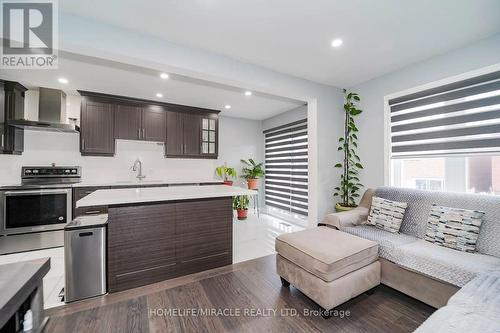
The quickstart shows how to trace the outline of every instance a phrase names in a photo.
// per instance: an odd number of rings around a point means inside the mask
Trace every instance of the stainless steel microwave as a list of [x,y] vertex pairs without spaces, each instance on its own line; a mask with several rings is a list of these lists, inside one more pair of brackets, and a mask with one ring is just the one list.
[[71,221],[72,215],[72,193],[71,188],[45,188],[41,189],[25,189],[0,191],[0,234],[4,235],[8,235],[39,232],[54,230],[62,230],[67,223]]

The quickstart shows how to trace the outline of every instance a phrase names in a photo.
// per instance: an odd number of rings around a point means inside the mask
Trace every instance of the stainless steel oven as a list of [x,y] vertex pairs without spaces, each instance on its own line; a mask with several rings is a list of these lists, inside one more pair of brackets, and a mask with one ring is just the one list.
[[45,188],[41,189],[17,190],[0,191],[0,208],[1,234],[6,235],[18,234],[56,230],[62,230],[66,224],[71,221],[72,211],[72,193],[71,188]]

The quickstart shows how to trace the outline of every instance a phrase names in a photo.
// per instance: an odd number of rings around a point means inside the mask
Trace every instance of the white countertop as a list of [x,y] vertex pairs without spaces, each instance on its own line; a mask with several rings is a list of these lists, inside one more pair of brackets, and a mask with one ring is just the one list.
[[208,185],[206,186],[191,186],[169,187],[126,188],[120,189],[109,189],[97,190],[81,199],[76,202],[77,207],[99,206],[153,202],[194,199],[222,197],[230,197],[240,195],[255,195],[259,193],[256,191],[234,186],[218,185]]
[[[93,182],[83,181],[79,183],[67,184],[48,185],[42,186],[52,188],[63,187],[67,188],[71,187],[75,188],[84,187],[103,187],[138,186],[136,187],[147,186],[164,185],[166,186],[171,185],[192,184],[223,183],[223,180],[211,179],[178,179],[150,180],[146,179],[141,181],[135,180],[116,181],[116,180],[104,182],[96,181]],[[24,185],[19,182],[18,183],[0,184],[0,190],[8,189],[31,188],[29,187],[36,188],[41,186],[35,185]]]
[[146,186],[151,185],[188,184],[211,183],[222,183],[222,180],[212,179],[184,179],[156,180],[151,180],[147,178],[141,181],[137,180],[112,181],[106,182],[91,182],[83,181],[79,183],[72,184],[72,187],[88,187],[111,186]]

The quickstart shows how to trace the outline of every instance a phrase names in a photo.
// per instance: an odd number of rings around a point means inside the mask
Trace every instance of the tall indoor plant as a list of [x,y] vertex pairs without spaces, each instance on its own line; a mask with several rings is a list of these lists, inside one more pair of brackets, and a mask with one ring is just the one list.
[[219,177],[223,179],[224,186],[225,185],[233,186],[233,181],[229,179],[231,178],[233,179],[237,177],[237,173],[235,168],[228,167],[225,165],[216,168],[216,172]]
[[349,210],[356,207],[356,199],[360,196],[358,192],[364,186],[360,183],[359,174],[359,170],[363,168],[360,157],[357,153],[358,143],[358,129],[355,123],[355,117],[359,116],[362,112],[357,105],[360,100],[358,93],[348,92],[344,89],[345,100],[344,107],[344,127],[343,136],[338,139],[338,151],[343,152],[343,157],[342,162],[336,164],[335,167],[343,169],[340,178],[340,186],[335,188],[334,196],[338,196],[341,200],[336,205],[336,211],[342,211]]
[[263,163],[256,163],[253,159],[243,160],[242,158],[241,162],[246,166],[242,168],[243,173],[243,177],[246,179],[248,187],[248,188],[254,190],[258,188],[258,178],[259,178],[265,175],[264,169],[263,167]]

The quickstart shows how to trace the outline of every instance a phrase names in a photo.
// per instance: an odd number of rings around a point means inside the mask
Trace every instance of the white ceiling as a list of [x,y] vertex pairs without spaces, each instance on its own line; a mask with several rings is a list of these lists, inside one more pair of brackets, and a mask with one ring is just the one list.
[[[249,97],[244,95],[245,89],[227,86],[171,74],[169,79],[165,80],[159,77],[159,72],[153,70],[92,58],[72,54],[60,53],[58,70],[6,70],[2,72],[1,79],[18,81],[30,89],[36,89],[40,86],[44,87],[62,89],[68,94],[78,94],[75,90],[84,90],[172,103],[221,110],[221,115],[242,118],[258,120],[266,119],[304,104],[303,102],[255,92]],[[69,79],[69,84],[61,84],[57,81],[60,76]],[[155,93],[162,93],[164,98],[157,98]],[[231,109],[227,110],[223,107],[227,104],[231,105]]]
[[[117,26],[156,36],[176,43],[197,47],[286,73],[339,87],[347,87],[443,53],[500,32],[500,0],[416,0],[412,1],[394,0],[259,0],[246,1],[226,0],[153,0],[147,1],[125,0],[65,0],[59,2],[60,9],[77,15],[93,18]],[[333,38],[342,38],[345,42],[340,48],[334,49],[329,45]]]

